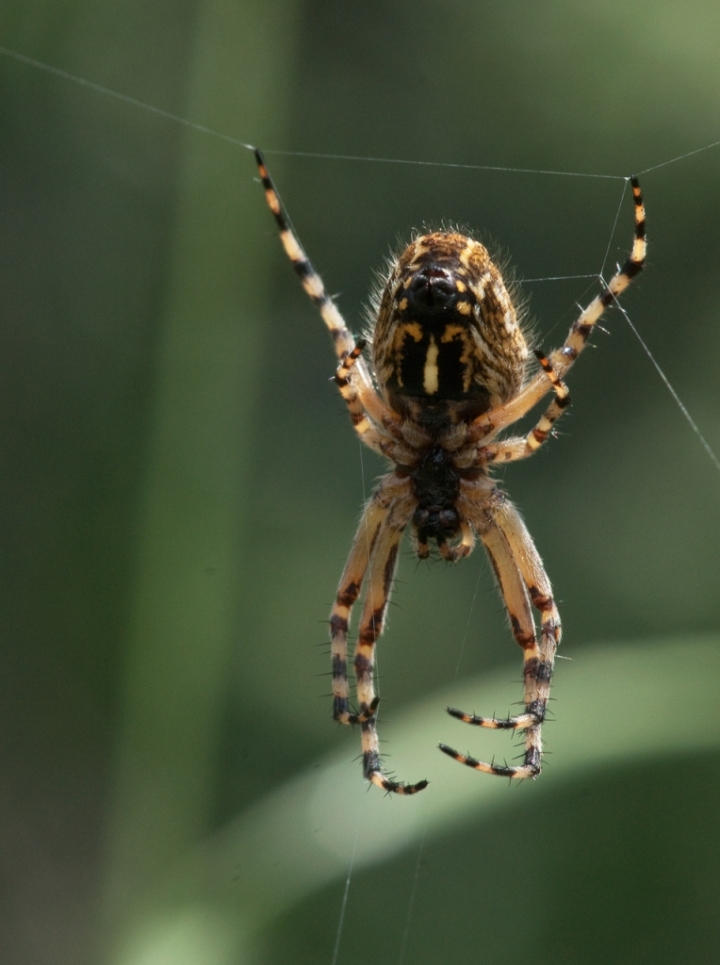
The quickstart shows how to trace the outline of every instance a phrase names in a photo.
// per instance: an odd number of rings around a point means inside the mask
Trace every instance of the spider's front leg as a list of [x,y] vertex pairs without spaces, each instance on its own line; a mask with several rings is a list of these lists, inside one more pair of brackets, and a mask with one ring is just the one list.
[[[498,497],[492,509],[490,523],[478,520],[478,529],[491,561],[508,613],[513,633],[524,654],[524,714],[502,719],[480,717],[449,708],[450,715],[468,724],[493,729],[525,730],[525,748],[523,764],[519,766],[501,766],[476,760],[441,744],[440,749],[457,761],[482,772],[514,779],[534,778],[540,773],[542,757],[541,725],[545,717],[556,649],[561,637],[560,618],[552,596],[551,586],[531,537],[515,507],[504,497]],[[540,638],[538,642],[530,604],[540,612]]]
[[341,724],[354,724],[362,722],[375,713],[376,705],[371,704],[357,713],[351,713],[349,703],[349,689],[347,673],[347,643],[351,611],[361,591],[362,585],[377,538],[385,524],[392,501],[387,486],[380,485],[368,503],[362,516],[358,530],[342,574],[330,618],[333,702],[333,718]]
[[[391,780],[381,771],[376,716],[379,700],[375,694],[373,681],[375,645],[382,631],[401,539],[413,508],[408,480],[391,474],[383,479],[366,508],[341,579],[330,619],[331,630],[334,718],[344,724],[361,724],[363,771],[365,778],[388,792],[407,795],[416,793],[428,784],[425,780],[411,786]],[[367,572],[367,585],[354,658],[354,668],[357,686],[358,708],[356,714],[350,711],[347,672],[347,640],[352,607],[359,595]]]

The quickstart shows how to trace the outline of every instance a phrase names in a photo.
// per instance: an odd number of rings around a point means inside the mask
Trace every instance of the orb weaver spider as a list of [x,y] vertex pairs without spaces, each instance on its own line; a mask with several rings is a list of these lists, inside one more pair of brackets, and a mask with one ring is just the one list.
[[[254,151],[267,203],[275,218],[285,252],[331,334],[339,361],[335,379],[361,441],[391,461],[391,471],[382,477],[364,511],[344,569],[330,617],[334,720],[361,728],[364,778],[388,792],[410,796],[426,787],[427,780],[410,785],[390,778],[382,771],[376,723],[379,700],[373,683],[374,649],[382,631],[402,535],[408,526],[418,558],[427,559],[434,544],[442,558],[454,562],[470,554],[479,536],[490,559],[508,614],[512,632],[524,655],[524,712],[508,718],[482,717],[447,708],[460,721],[484,728],[525,731],[524,763],[515,767],[483,762],[440,744],[443,753],[475,770],[512,779],[534,778],[540,773],[542,756],[541,726],[545,718],[555,654],[561,635],[560,618],[540,556],[519,512],[491,478],[492,466],[530,457],[543,445],[571,400],[563,378],[582,351],[599,318],[646,265],[645,212],[639,181],[631,177],[636,231],[630,256],[572,325],[563,346],[548,355],[535,348],[540,370],[527,378],[530,351],[518,315],[501,274],[482,244],[454,230],[417,235],[392,264],[372,304],[374,323],[367,339],[354,339],[293,231],[260,152]],[[358,708],[350,709],[347,670],[349,620],[365,580],[367,584],[353,661]],[[550,391],[554,397],[536,425],[526,435],[498,438],[500,433],[525,415]],[[362,351],[371,343],[372,367],[366,362]],[[532,607],[540,614],[536,630]]]

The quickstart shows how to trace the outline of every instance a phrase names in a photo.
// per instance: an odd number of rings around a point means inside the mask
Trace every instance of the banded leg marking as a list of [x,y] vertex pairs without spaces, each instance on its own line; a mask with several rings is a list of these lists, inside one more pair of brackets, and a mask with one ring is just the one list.
[[448,714],[471,725],[494,729],[525,730],[525,748],[523,764],[518,766],[496,765],[461,754],[444,744],[439,745],[442,751],[460,763],[485,773],[513,779],[523,779],[535,777],[540,773],[542,752],[541,737],[541,725],[545,711],[545,704],[540,698],[542,679],[547,670],[537,639],[526,585],[509,541],[499,525],[487,526],[480,534],[494,569],[508,612],[514,636],[524,652],[524,689],[525,710],[523,714],[507,718],[481,717],[450,708]]
[[[583,350],[596,323],[607,309],[645,267],[647,250],[645,209],[642,192],[637,178],[632,176],[631,181],[633,197],[635,230],[632,249],[624,264],[610,280],[602,293],[595,298],[574,323],[563,346],[551,354],[549,361],[558,379],[562,378]],[[477,441],[486,436],[493,436],[525,415],[537,404],[550,388],[545,371],[536,375],[510,402],[478,417],[472,425],[468,435],[468,442]]]
[[392,503],[385,500],[381,483],[365,509],[339,583],[336,599],[331,612],[330,621],[332,668],[333,716],[340,723],[349,725],[361,722],[374,712],[374,708],[369,707],[357,714],[350,713],[349,704],[349,688],[347,674],[347,642],[351,610],[360,593],[363,581],[380,531],[388,515]]
[[524,437],[515,437],[503,440],[498,443],[483,447],[478,452],[478,462],[485,464],[496,462],[507,462],[526,458],[534,454],[548,439],[555,423],[571,403],[571,397],[566,385],[557,375],[550,361],[539,348],[534,351],[554,393],[554,398],[534,428]]
[[553,597],[551,584],[533,541],[518,511],[510,501],[506,501],[496,512],[496,521],[507,539],[512,553],[517,562],[533,606],[540,614],[540,662],[537,669],[536,692],[532,695],[533,709],[541,722],[545,716],[556,651],[561,639],[562,629],[559,613]]
[[336,375],[336,381],[349,408],[353,424],[363,440],[371,447],[379,450],[377,437],[371,430],[371,420],[390,429],[399,425],[402,420],[377,395],[366,367],[361,357],[363,341],[356,343],[337,307],[325,291],[322,280],[313,267],[299,240],[292,229],[289,220],[260,151],[256,149],[255,156],[267,203],[276,221],[283,246],[288,257],[306,292],[317,307],[333,339],[336,353],[340,361]]
[[405,507],[395,504],[388,517],[381,526],[372,551],[368,583],[360,625],[354,659],[359,711],[358,716],[361,720],[363,773],[366,779],[387,792],[402,795],[412,795],[424,789],[428,782],[423,780],[415,784],[407,784],[391,779],[383,772],[380,761],[379,743],[376,724],[376,711],[378,703],[374,688],[374,656],[376,643],[382,632],[397,561],[400,542],[411,513],[409,502]]
[[350,353],[355,346],[353,337],[347,327],[343,318],[330,297],[326,294],[322,280],[314,269],[299,240],[292,229],[286,212],[281,202],[261,152],[255,148],[255,157],[268,206],[275,218],[283,247],[305,291],[317,307],[333,339],[338,357],[342,358],[343,353]]
[[647,246],[646,237],[646,217],[642,192],[637,178],[632,176],[631,181],[634,206],[635,235],[631,252],[624,264],[609,281],[605,290],[592,301],[573,325],[562,348],[554,352],[551,358],[553,368],[561,378],[583,350],[596,323],[605,311],[645,267]]
[[352,350],[342,356],[337,368],[334,378],[341,395],[347,406],[353,427],[363,441],[380,451],[378,435],[360,400],[358,390],[352,379],[352,374],[358,360],[361,356],[366,344],[365,339],[359,339]]

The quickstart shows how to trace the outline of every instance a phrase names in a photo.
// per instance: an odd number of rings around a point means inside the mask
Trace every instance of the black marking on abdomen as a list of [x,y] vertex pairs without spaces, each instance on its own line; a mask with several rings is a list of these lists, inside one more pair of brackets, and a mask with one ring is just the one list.
[[[454,333],[451,339],[443,341],[444,326],[428,326],[421,321],[417,323],[423,336],[418,342],[410,330],[406,331],[400,348],[397,354],[397,371],[389,381],[389,387],[400,394],[434,401],[445,400],[461,400],[473,397],[482,393],[483,387],[473,383],[468,372],[468,358],[462,359],[465,353],[465,341],[461,332]],[[430,353],[436,355],[429,360],[436,371],[436,381],[427,382],[427,369]]]

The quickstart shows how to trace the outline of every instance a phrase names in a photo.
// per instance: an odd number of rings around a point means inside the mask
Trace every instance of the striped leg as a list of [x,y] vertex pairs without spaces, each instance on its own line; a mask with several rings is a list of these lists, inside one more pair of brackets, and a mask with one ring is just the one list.
[[351,610],[359,595],[368,565],[379,535],[385,524],[393,499],[382,482],[365,508],[347,561],[342,574],[330,618],[332,667],[333,705],[333,718],[343,724],[355,724],[364,720],[376,712],[372,702],[357,714],[351,713],[349,707],[349,690],[347,674],[347,642]]
[[409,785],[391,779],[383,773],[380,762],[379,744],[376,726],[376,714],[378,699],[375,694],[373,678],[375,645],[382,632],[402,535],[412,513],[412,501],[399,499],[391,508],[386,519],[378,528],[371,554],[367,589],[359,629],[354,661],[359,709],[358,717],[362,728],[362,750],[363,772],[366,779],[387,792],[403,795],[412,795],[425,788],[427,780]]
[[[496,503],[493,513],[493,524],[481,536],[492,562],[508,613],[515,638],[524,651],[525,713],[506,718],[480,717],[449,708],[448,713],[467,724],[499,730],[525,730],[525,759],[520,767],[501,767],[475,760],[441,744],[440,749],[461,763],[480,771],[502,777],[519,778],[535,777],[540,773],[542,754],[541,724],[545,718],[555,655],[561,632],[560,619],[552,594],[550,583],[534,544],[518,512],[508,499]],[[540,611],[540,639],[538,643],[529,603]]]
[[341,358],[352,351],[355,346],[353,336],[347,328],[343,318],[331,299],[326,293],[322,281],[312,266],[298,239],[293,231],[260,151],[256,149],[254,153],[268,206],[275,218],[279,231],[281,242],[304,289],[317,307],[333,339],[337,355]]
[[635,276],[641,272],[645,266],[646,254],[646,218],[642,192],[637,178],[633,177],[631,181],[634,205],[635,235],[631,253],[623,265],[610,280],[605,290],[592,301],[572,326],[564,345],[553,353],[551,357],[552,366],[560,378],[564,375],[584,348],[595,325],[604,312],[631,283]]
[[525,437],[514,437],[481,448],[478,453],[478,462],[485,464],[496,462],[507,462],[526,458],[534,454],[550,436],[554,424],[571,403],[570,394],[564,382],[559,379],[547,357],[539,349],[534,351],[544,372],[554,392],[554,399],[537,424]]
[[[374,391],[364,393],[361,398],[357,380],[353,377],[366,344],[365,339],[359,339],[352,351],[341,358],[336,371],[335,380],[348,409],[354,429],[364,443],[382,454],[389,455],[395,462],[400,461],[397,456],[405,455],[405,464],[414,455],[401,445],[399,433],[395,431],[400,422],[394,413],[391,418],[386,417],[387,408]],[[389,431],[384,433],[376,427],[377,424]]]
[[[646,220],[642,192],[637,178],[633,177],[631,181],[634,206],[635,234],[631,252],[624,264],[611,279],[602,293],[595,298],[574,323],[563,346],[551,354],[549,362],[557,378],[561,379],[572,365],[584,348],[595,325],[606,310],[644,268],[646,257]],[[470,442],[498,432],[520,419],[546,394],[550,387],[545,372],[540,372],[508,403],[478,417],[472,425],[468,438]]]
[[340,365],[338,372],[343,371],[344,384],[336,378],[342,394],[348,404],[355,427],[362,439],[370,426],[366,414],[378,424],[397,425],[400,421],[399,417],[388,408],[376,393],[358,347],[342,316],[325,290],[322,280],[313,267],[291,226],[260,151],[255,150],[255,155],[268,206],[275,218],[283,247],[304,289],[318,309],[332,337]]
[[560,642],[562,631],[559,613],[553,598],[551,584],[533,541],[517,509],[509,500],[504,500],[495,510],[495,521],[502,530],[509,544],[511,552],[518,565],[532,603],[540,615],[540,662],[534,670],[536,689],[530,702],[531,711],[541,723],[545,715],[556,650]]
[[382,444],[383,438],[374,426],[360,400],[356,385],[353,379],[353,372],[366,344],[365,339],[359,339],[351,352],[343,355],[338,365],[335,376],[335,381],[348,408],[352,424],[360,439],[367,445],[382,454]]
[[540,727],[545,711],[545,682],[543,678],[545,671],[541,648],[538,644],[527,589],[508,538],[499,525],[493,524],[480,534],[489,556],[508,612],[513,633],[524,654],[524,667],[525,713],[505,719],[480,717],[449,708],[450,715],[472,725],[494,729],[525,730],[525,748],[523,765],[517,766],[503,766],[484,762],[462,754],[443,744],[438,745],[442,751],[457,761],[482,772],[513,779],[536,777],[540,773],[542,751]]

